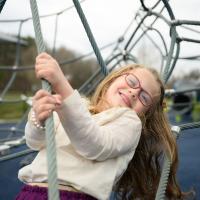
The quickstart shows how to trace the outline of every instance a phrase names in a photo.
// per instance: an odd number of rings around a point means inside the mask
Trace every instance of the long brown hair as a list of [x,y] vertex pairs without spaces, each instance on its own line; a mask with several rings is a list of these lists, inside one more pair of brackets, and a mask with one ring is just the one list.
[[[140,116],[143,126],[140,140],[135,152],[133,159],[130,162],[127,169],[120,180],[118,182],[115,188],[116,198],[126,200],[140,198],[138,199],[150,200],[155,199],[157,189],[160,178],[163,160],[164,153],[168,154],[172,161],[171,170],[169,177],[166,194],[169,199],[181,199],[182,194],[176,180],[176,174],[178,162],[177,148],[175,138],[174,138],[170,129],[169,123],[163,111],[164,87],[162,82],[159,77],[159,74],[153,69],[145,68],[151,72],[154,76],[156,80],[160,87],[160,96],[153,106],[151,106],[146,114]],[[132,64],[111,73],[100,83],[91,99],[90,112],[94,114],[100,112],[104,109],[102,105],[104,105],[105,101],[104,97],[107,90],[111,83],[118,77],[126,73],[131,70],[144,67],[140,65],[136,64]]]

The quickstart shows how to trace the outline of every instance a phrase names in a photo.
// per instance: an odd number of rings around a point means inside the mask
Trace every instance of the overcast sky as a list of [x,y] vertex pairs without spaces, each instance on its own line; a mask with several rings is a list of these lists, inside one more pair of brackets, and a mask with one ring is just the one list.
[[[81,4],[94,36],[99,47],[103,46],[118,39],[122,35],[140,7],[140,0],[86,0]],[[57,38],[57,47],[62,45],[75,50],[83,54],[93,50],[88,40],[75,8],[73,8],[59,16]],[[177,19],[200,20],[200,11],[199,13],[200,4],[200,0],[171,0],[170,3],[175,16]],[[17,19],[24,19],[31,16],[31,12],[29,2],[29,0],[7,0],[7,1],[0,15],[0,20]],[[37,1],[40,15],[44,15],[58,12],[73,5],[73,1],[69,0],[42,0]],[[44,40],[47,41],[49,46],[53,47],[53,42],[55,23],[55,16],[51,16],[53,17],[41,18],[41,23]],[[181,43],[181,56],[190,56],[200,54],[200,48],[199,44]],[[200,62],[191,61],[187,62],[179,61],[176,67],[176,73],[184,72],[191,69],[199,67]],[[19,23],[0,23],[0,32],[15,34],[17,34]],[[22,25],[22,36],[30,35],[34,37],[33,25],[31,19]],[[183,29],[178,29],[179,36],[189,36],[193,38],[200,39],[200,35]],[[170,40],[169,33],[169,28],[162,23],[158,23],[159,30],[166,35],[166,41],[168,45]],[[129,31],[129,33],[133,32],[136,26],[133,24]],[[157,2],[154,0],[146,0],[147,3],[152,2]],[[200,31],[200,27],[191,26],[197,30]],[[155,41],[159,44],[159,40],[155,37]],[[169,18],[165,11],[163,15]],[[103,52],[103,56],[106,57],[106,53]],[[113,47],[111,45],[110,52]],[[144,22],[148,23],[148,20]]]

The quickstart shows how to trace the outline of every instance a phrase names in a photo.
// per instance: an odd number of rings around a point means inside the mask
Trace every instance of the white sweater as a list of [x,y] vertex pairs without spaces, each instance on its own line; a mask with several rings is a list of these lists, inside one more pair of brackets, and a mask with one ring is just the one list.
[[[110,194],[114,185],[122,175],[126,169],[128,164],[132,158],[139,141],[141,133],[141,121],[135,112],[129,108],[121,107],[115,107],[94,115],[91,115],[88,110],[85,101],[76,90],[71,96],[65,99],[60,110],[60,120],[56,113],[54,113],[55,132],[57,156],[58,179],[59,184],[70,185],[79,190],[101,200],[105,200],[109,199]],[[25,130],[25,133],[27,145],[31,148],[39,151],[39,152],[31,164],[20,169],[18,176],[20,180],[26,183],[35,182],[47,182],[47,167],[45,141],[45,134],[43,131],[39,130],[28,120]]]

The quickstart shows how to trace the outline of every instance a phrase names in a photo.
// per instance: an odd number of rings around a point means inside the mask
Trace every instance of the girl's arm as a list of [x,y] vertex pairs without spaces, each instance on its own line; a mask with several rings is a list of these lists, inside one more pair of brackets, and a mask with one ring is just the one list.
[[[62,72],[60,67],[56,60],[46,53],[42,53],[36,57],[36,63],[35,67],[36,77],[45,79],[51,83],[53,91],[58,95],[56,99],[51,96],[41,91],[36,97],[37,102],[35,108],[36,116],[38,121],[41,122],[47,118],[49,109],[54,110],[59,114],[62,124],[68,135],[73,145],[78,152],[89,159],[103,160],[121,155],[133,149],[135,149],[139,140],[141,129],[141,123],[135,112],[127,108],[120,108],[119,116],[116,119],[104,126],[97,125],[89,112],[86,106],[82,101],[80,96],[77,91],[74,91]],[[58,101],[58,105],[64,100],[61,107],[54,104]],[[41,106],[41,103],[48,105],[46,106]]]
[[34,150],[38,150],[42,149],[45,145],[45,131],[36,127],[31,120],[32,110],[31,110],[29,114],[28,120],[25,127],[25,133],[26,143],[28,147]]
[[102,126],[98,125],[93,118],[89,112],[86,106],[78,92],[74,91],[72,95],[65,99],[61,107],[57,111],[60,118],[62,124],[70,139],[72,144],[75,148],[78,153],[85,157],[89,159],[95,160],[102,161],[109,158],[113,158],[124,154],[131,150],[135,150],[139,141],[141,130],[141,122],[135,112],[128,108],[114,108],[109,111],[114,110],[116,118]]
[[[51,84],[52,88],[52,90],[57,94],[53,95],[44,90],[39,90],[35,95],[33,99],[33,109],[35,113],[35,119],[39,124],[43,124],[48,117],[52,114],[52,111],[56,111],[56,110],[62,102],[62,99],[65,98],[73,92],[73,89],[65,77],[56,60],[46,53],[40,53],[36,58],[35,69],[36,77],[40,79],[46,79]],[[29,119],[26,125],[25,132],[26,139],[27,143],[28,146],[33,149],[38,150],[45,146],[45,136],[44,131],[40,130],[34,126],[34,125],[31,121],[31,114],[29,114]]]
[[[28,121],[25,128],[25,136],[27,145],[32,149],[37,150],[39,150],[45,146],[45,131],[40,128],[36,127],[37,126],[33,123],[35,122],[38,124],[44,124],[45,120],[53,113],[53,111],[57,109],[61,103],[61,99],[60,95],[52,95],[48,93],[49,92],[43,90],[39,90],[35,95],[33,99],[33,107],[30,112],[28,117]],[[34,113],[34,120],[33,117],[33,111]]]
[[[31,111],[30,110],[28,120],[25,127],[25,133],[26,143],[28,147],[34,150],[40,150],[46,146],[45,130],[44,130],[40,128],[36,127],[32,121],[31,117],[33,110],[32,108]],[[56,135],[56,130],[60,122],[59,123],[59,118],[56,112],[53,112],[54,125],[55,133]]]

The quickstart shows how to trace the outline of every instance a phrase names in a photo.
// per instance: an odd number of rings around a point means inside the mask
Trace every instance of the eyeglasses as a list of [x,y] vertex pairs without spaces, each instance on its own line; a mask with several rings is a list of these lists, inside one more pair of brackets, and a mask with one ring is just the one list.
[[144,106],[148,106],[152,105],[153,101],[151,95],[146,91],[142,88],[139,80],[135,75],[128,73],[127,73],[125,77],[126,82],[128,85],[130,87],[134,89],[140,88],[141,89],[138,95],[138,98],[140,101]]

